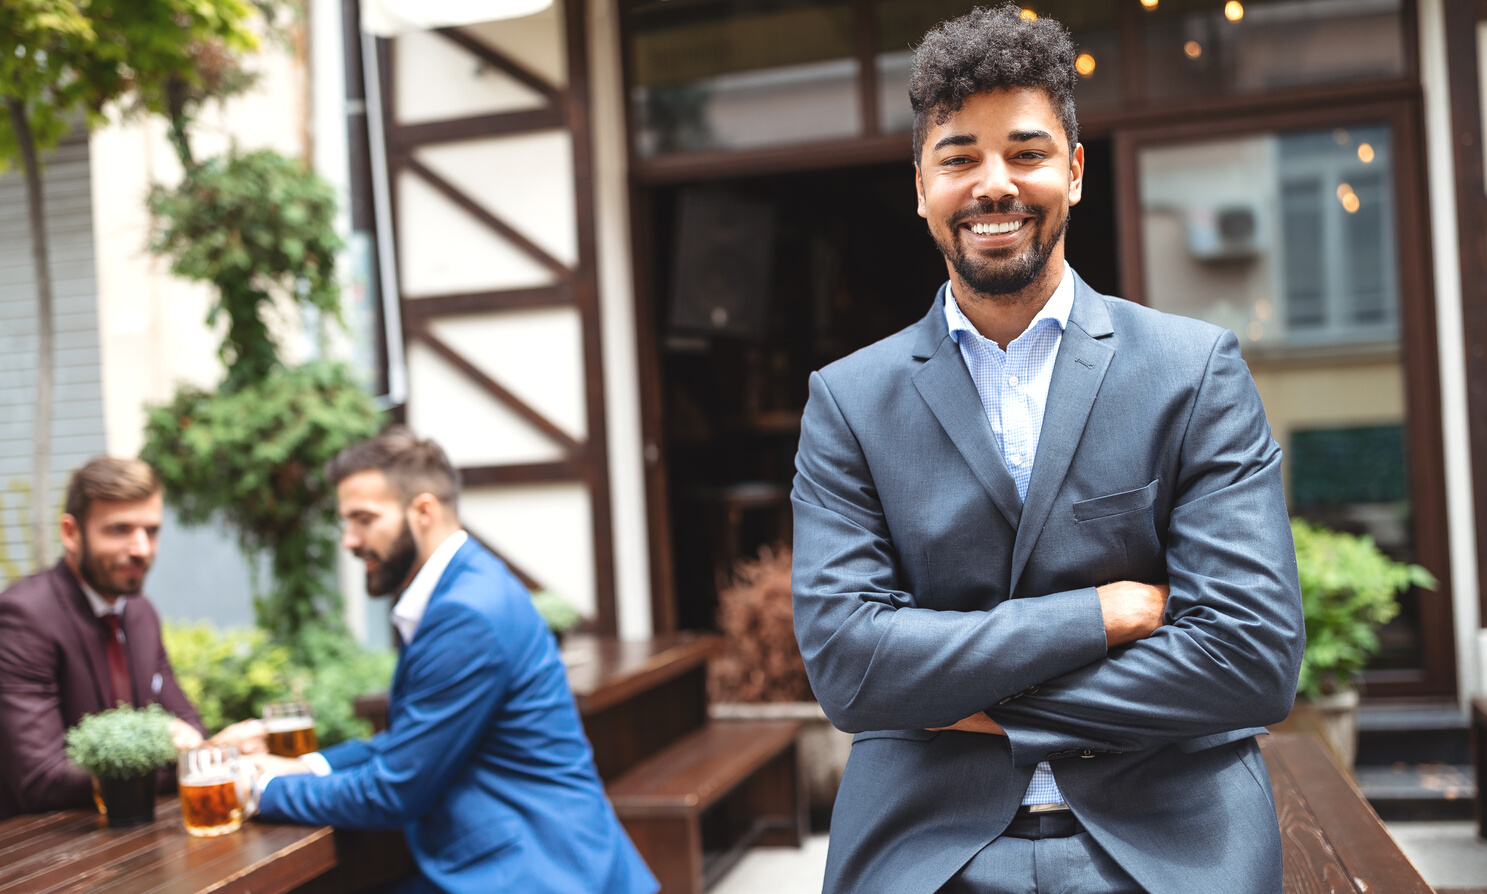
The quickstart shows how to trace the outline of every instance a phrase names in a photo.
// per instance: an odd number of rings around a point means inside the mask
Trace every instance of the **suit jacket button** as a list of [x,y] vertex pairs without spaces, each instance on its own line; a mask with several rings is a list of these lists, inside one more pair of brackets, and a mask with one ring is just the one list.
[[1024,692],[1024,694],[1034,694],[1038,692],[1039,688],[1036,684],[1027,688]]
[[1089,750],[1084,750],[1078,755],[1082,758],[1092,758],[1095,756],[1093,751]]

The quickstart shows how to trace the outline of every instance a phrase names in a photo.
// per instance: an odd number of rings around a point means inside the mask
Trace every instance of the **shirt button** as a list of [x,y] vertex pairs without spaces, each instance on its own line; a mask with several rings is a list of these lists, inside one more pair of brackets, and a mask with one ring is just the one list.
[[1013,465],[1018,466],[1022,465],[1022,458],[1021,454],[1013,454],[1009,457]]
[[1019,378],[1015,375],[1011,375],[1013,376],[1009,376],[1009,385],[1016,387],[1019,383]]

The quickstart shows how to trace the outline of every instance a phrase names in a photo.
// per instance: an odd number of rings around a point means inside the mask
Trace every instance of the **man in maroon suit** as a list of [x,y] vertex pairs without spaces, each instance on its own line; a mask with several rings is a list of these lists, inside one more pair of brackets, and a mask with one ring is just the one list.
[[172,731],[178,748],[198,744],[204,731],[198,714],[178,686],[161,642],[159,618],[149,600],[139,592],[154,558],[163,511],[161,482],[152,467],[138,460],[95,458],[76,472],[69,483],[60,533],[65,555],[53,568],[22,579],[0,594],[0,817],[90,804],[90,777],[66,760],[63,734],[83,716],[126,702],[141,707],[157,702],[177,717]]

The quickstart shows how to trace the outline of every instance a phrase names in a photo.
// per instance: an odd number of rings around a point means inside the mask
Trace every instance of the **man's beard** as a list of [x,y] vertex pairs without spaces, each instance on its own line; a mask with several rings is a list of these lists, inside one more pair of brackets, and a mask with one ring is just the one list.
[[[1069,225],[1067,212],[1057,226],[1048,229],[1039,241],[1037,234],[1047,221],[1048,213],[1045,209],[1008,200],[1003,202],[981,202],[963,209],[950,218],[950,243],[942,242],[931,228],[931,234],[938,248],[964,283],[977,293],[987,296],[1011,295],[1025,289],[1040,275]],[[1016,214],[1033,215],[1026,225],[1036,228],[1033,244],[1019,255],[1004,257],[989,257],[979,254],[968,254],[958,237],[960,224],[973,217],[992,214]]]
[[104,559],[91,553],[85,531],[79,525],[80,552],[78,568],[84,582],[99,595],[108,599],[124,596],[137,595],[142,589],[143,580],[150,567],[150,562],[143,559],[126,559],[125,562],[131,570],[138,570],[138,580],[121,582],[113,573]]
[[403,584],[416,559],[417,551],[409,526],[404,520],[400,533],[390,548],[387,555],[383,556],[370,549],[354,550],[355,557],[362,559],[371,558],[376,561],[376,566],[366,570],[366,590],[369,595],[376,596],[388,595],[396,590]]

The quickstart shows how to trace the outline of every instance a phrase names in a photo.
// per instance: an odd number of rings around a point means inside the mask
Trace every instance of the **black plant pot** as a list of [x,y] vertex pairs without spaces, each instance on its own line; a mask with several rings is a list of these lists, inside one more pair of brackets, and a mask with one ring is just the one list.
[[99,790],[107,812],[107,823],[109,827],[127,827],[150,823],[154,820],[156,785],[156,773],[152,772],[141,777],[117,780],[113,779],[102,779],[98,780]]

